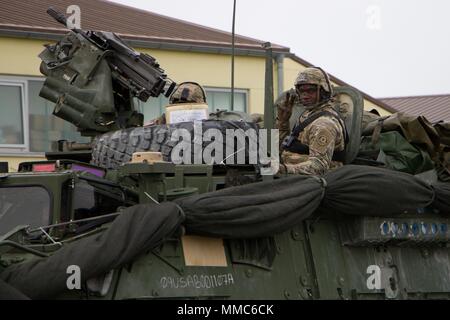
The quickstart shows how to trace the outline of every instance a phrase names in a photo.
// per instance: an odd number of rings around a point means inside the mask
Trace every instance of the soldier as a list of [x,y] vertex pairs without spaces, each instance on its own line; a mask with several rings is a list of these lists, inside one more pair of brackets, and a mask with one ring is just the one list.
[[[176,90],[173,92],[169,99],[169,105],[175,104],[188,103],[206,103],[206,94],[202,86],[195,82],[184,82],[180,83]],[[155,125],[166,124],[166,119],[165,114],[163,114],[157,118],[152,120],[148,125]]]
[[[332,108],[333,91],[327,74],[321,68],[310,67],[299,73],[295,83],[295,91],[292,89],[284,93],[276,102],[277,112],[277,127],[280,131],[280,149],[281,154],[280,173],[320,175],[343,164],[345,144],[347,139],[345,125],[338,113]],[[297,103],[304,107],[305,111],[296,119],[297,123],[289,134],[290,128],[290,122],[293,106]]]

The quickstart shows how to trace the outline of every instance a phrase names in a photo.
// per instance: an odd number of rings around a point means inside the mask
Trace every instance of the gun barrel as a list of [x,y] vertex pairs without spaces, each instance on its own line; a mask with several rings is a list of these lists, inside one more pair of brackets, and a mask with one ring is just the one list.
[[65,26],[67,26],[67,20],[63,13],[62,13],[58,11],[52,7],[50,7],[47,9],[47,13],[52,17],[58,22],[64,25]]

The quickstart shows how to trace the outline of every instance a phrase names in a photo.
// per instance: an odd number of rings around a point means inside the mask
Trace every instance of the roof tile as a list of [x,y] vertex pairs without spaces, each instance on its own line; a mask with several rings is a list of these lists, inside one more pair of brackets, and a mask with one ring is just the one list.
[[407,113],[413,115],[422,115],[432,122],[443,121],[450,122],[450,94],[445,95],[412,96],[407,97],[379,98],[380,100],[398,111]]
[[[112,2],[101,0],[19,0],[12,1],[7,0],[0,0],[0,27],[31,31],[35,29],[39,31],[50,29],[54,32],[63,33],[68,31],[61,25],[55,21],[46,13],[46,9],[51,6],[64,13],[69,5],[76,4],[81,8],[81,25],[83,29],[111,31],[121,35],[132,35],[135,39],[141,37],[147,40],[171,39],[177,42],[198,43],[213,46],[231,45],[231,33],[203,26],[139,9]],[[236,47],[250,47],[263,51],[262,45],[264,41],[242,36],[236,35],[235,39]],[[288,52],[289,48],[273,44],[274,49]]]

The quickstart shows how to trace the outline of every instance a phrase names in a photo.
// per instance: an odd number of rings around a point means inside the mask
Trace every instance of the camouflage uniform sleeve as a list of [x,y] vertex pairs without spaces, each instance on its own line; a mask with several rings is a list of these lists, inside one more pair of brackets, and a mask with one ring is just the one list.
[[280,107],[281,106],[285,103],[286,96],[286,92],[282,93],[275,102],[274,108],[275,107],[277,111],[276,123],[276,127],[279,131],[279,143],[280,149],[282,143],[286,137],[290,134],[290,126],[289,119],[280,119],[281,110]]
[[297,164],[286,164],[287,173],[317,175],[321,175],[327,172],[330,168],[336,142],[339,134],[339,130],[333,120],[327,117],[321,117],[315,121],[305,129],[304,133],[305,135],[304,140],[309,146],[309,155],[307,161]]

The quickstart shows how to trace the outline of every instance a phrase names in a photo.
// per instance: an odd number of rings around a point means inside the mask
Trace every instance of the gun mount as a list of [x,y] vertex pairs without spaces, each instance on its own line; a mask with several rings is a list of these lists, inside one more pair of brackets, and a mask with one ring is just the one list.
[[[108,131],[143,125],[143,115],[137,112],[134,106],[133,97],[145,102],[151,97],[157,97],[162,94],[169,96],[175,87],[175,83],[171,81],[160,67],[155,58],[147,54],[140,53],[127,46],[115,33],[87,30],[72,29],[63,39],[52,45],[47,45],[45,49],[39,56],[42,60],[40,71],[47,77],[39,96],[56,103],[53,114],[74,124],[83,136],[94,136]],[[51,7],[47,12],[59,22],[66,25],[66,18]]]

